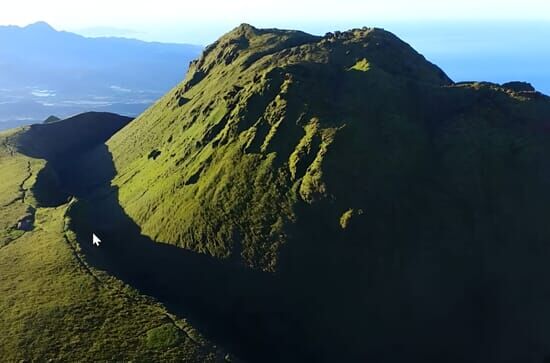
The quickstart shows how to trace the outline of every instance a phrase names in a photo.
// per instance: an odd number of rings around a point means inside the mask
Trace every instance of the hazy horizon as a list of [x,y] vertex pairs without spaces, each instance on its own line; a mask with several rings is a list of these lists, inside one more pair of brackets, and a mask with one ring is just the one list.
[[[0,22],[0,26],[15,26],[23,28],[36,23],[46,23],[58,31],[65,31],[92,38],[101,37],[117,37],[152,42],[199,45],[206,46],[216,41],[219,37],[243,23],[249,24],[258,28],[272,28],[300,30],[311,34],[322,35],[328,32],[349,30],[354,28],[371,27],[383,28],[398,35],[406,40],[407,36],[415,40],[419,35],[425,37],[429,28],[439,31],[443,29],[452,29],[455,33],[460,29],[462,39],[469,33],[469,29],[475,29],[477,37],[486,38],[490,36],[498,42],[501,38],[509,36],[509,32],[502,33],[501,30],[512,29],[516,34],[518,30],[535,30],[550,34],[550,20],[507,19],[501,20],[496,19],[416,20],[379,20],[335,21],[327,22],[306,20],[302,21],[278,21],[274,22],[237,20],[233,22],[218,22],[214,24],[191,24],[183,22],[166,23],[161,25],[154,25],[144,24],[133,27],[120,27],[115,24],[109,25],[101,24],[85,26],[62,26],[43,17],[32,21],[23,23],[7,22]],[[433,33],[432,37],[441,37],[449,34]],[[420,29],[424,34],[419,34]],[[495,29],[501,33],[497,34]]]
[[[473,20],[440,21],[436,20],[422,21],[397,21],[372,23],[356,21],[345,21],[326,23],[307,21],[300,23],[283,22],[273,23],[258,21],[250,24],[262,28],[271,27],[302,30],[314,34],[321,35],[329,31],[342,30],[365,26],[374,26],[384,28],[396,34],[431,61],[439,66],[455,81],[487,81],[501,83],[514,80],[530,82],[543,93],[550,94],[550,72],[545,72],[546,66],[550,61],[550,47],[542,43],[540,39],[550,39],[550,21],[506,20],[502,21],[494,20],[489,21]],[[148,33],[145,26],[141,30],[103,26],[76,29],[57,27],[42,19],[57,30],[73,32],[88,37],[121,37],[149,41],[185,44],[209,45],[220,36],[244,21],[236,22],[231,24],[219,23],[215,26],[196,26],[187,24],[175,25],[166,24],[164,28],[159,28],[152,32]],[[172,34],[167,38],[163,38],[162,34]]]

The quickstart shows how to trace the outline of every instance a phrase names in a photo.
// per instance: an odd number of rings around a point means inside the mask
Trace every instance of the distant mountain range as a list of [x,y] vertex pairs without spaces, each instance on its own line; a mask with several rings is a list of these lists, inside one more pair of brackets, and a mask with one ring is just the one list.
[[135,117],[179,81],[185,73],[188,63],[200,54],[202,48],[196,45],[152,43],[122,38],[87,38],[76,34],[56,30],[46,23],[40,22],[25,27],[9,26],[0,26],[0,88],[0,129],[41,121],[53,114],[63,118],[81,112],[93,110],[115,112]]

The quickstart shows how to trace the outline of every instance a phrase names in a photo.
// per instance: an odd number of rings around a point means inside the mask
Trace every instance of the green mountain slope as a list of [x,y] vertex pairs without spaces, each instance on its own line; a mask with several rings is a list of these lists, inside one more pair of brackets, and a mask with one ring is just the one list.
[[59,189],[61,185],[57,167],[87,148],[100,144],[131,120],[117,115],[89,113],[48,125],[38,125],[0,133],[0,168],[3,176],[0,181],[0,322],[3,331],[0,337],[0,360],[4,362],[33,361],[85,362],[98,361],[178,361],[201,362],[218,360],[223,356],[184,319],[176,317],[168,312],[165,307],[103,272],[87,264],[70,226],[70,211],[77,201],[58,197],[66,192]]
[[[339,361],[504,361],[539,361],[550,352],[550,318],[547,286],[550,231],[546,220],[550,210],[548,140],[550,99],[526,87],[482,83],[456,84],[405,43],[386,31],[366,28],[317,37],[294,31],[260,30],[244,24],[216,41],[190,68],[186,80],[106,143],[114,168],[112,185],[123,214],[150,240],[173,245],[274,277],[279,283],[266,287],[268,298],[257,303],[228,296],[222,303],[229,312],[239,306],[244,310],[270,306],[267,300],[284,301],[279,309],[294,325],[271,316],[264,325],[244,325],[241,330],[256,329],[256,336],[293,341],[312,360]],[[256,285],[234,284],[254,295]]]
[[[157,239],[221,257],[244,258],[245,264],[266,270],[276,269],[278,251],[287,238],[283,236],[285,227],[295,219],[294,206],[301,201],[311,202],[322,197],[323,182],[318,169],[330,144],[338,133],[351,128],[364,117],[374,117],[384,105],[369,105],[365,99],[394,103],[396,124],[400,114],[408,114],[408,109],[400,109],[396,102],[413,103],[398,96],[403,85],[432,88],[451,84],[450,80],[437,68],[392,35],[381,30],[360,30],[335,37],[322,39],[297,32],[263,31],[244,25],[223,37],[206,51],[202,58],[192,65],[186,81],[109,142],[118,174],[114,182],[121,187],[121,201],[124,208],[143,228],[145,233]],[[166,214],[175,217],[165,221]]]

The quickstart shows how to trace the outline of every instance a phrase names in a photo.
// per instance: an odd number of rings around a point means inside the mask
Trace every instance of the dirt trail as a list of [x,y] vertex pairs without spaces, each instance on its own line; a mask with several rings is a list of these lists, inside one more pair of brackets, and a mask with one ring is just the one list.
[[[89,275],[103,288],[113,291],[131,301],[137,303],[138,299],[124,291],[124,285],[121,281],[119,287],[109,281],[105,281],[105,278],[100,274],[86,262],[85,258],[78,249],[79,242],[73,239],[69,236],[69,232],[72,232],[68,224],[71,207],[78,201],[72,197],[63,216],[63,237],[70,249],[74,257],[85,272],[85,273]],[[191,341],[198,346],[202,346],[203,344],[192,336],[193,333],[189,331],[189,327],[184,325],[173,315],[165,311],[161,311],[170,321],[185,336]]]

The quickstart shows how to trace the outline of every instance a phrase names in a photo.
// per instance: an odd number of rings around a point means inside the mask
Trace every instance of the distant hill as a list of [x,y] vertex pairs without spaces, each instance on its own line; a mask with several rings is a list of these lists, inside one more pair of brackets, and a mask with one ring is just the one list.
[[110,113],[88,112],[63,120],[42,124],[37,124],[29,126],[25,131],[20,134],[17,140],[18,149],[26,155],[38,158],[44,158],[48,160],[55,160],[57,156],[65,154],[78,152],[104,142],[111,136],[131,121],[132,118]]
[[188,63],[200,54],[201,47],[192,45],[153,43],[121,38],[87,38],[73,33],[57,31],[47,24],[40,22],[22,28],[15,26],[0,26],[0,74],[0,129],[5,129],[3,121],[17,121],[21,124],[40,121],[53,114],[63,117],[90,110],[115,112],[132,116],[138,115],[156,99],[175,85],[183,77]]
[[61,119],[53,115],[50,116],[42,122],[45,124],[56,122],[61,120]]

